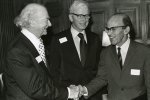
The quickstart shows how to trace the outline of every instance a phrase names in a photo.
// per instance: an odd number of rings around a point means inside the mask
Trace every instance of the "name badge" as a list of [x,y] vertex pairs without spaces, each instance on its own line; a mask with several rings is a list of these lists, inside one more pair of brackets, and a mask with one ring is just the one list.
[[38,56],[35,58],[38,63],[40,63],[42,60],[43,59],[39,56]]
[[140,75],[140,70],[138,69],[131,69],[131,75]]
[[61,38],[60,37],[59,42],[62,43],[67,42],[67,38],[65,37]]

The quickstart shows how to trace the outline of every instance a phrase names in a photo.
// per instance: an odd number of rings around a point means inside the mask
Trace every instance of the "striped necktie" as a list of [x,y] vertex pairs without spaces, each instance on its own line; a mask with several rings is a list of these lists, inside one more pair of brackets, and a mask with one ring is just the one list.
[[121,49],[122,48],[118,47],[118,58],[121,69],[122,69],[122,60],[121,51],[120,53]]

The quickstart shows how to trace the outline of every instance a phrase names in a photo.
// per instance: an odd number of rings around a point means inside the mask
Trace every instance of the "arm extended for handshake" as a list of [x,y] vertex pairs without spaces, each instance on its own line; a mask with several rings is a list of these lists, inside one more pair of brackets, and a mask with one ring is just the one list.
[[77,100],[82,96],[84,96],[86,98],[87,95],[88,97],[88,92],[86,87],[85,86],[77,85],[79,86],[71,85],[68,87],[69,94],[68,98],[75,99],[73,100]]

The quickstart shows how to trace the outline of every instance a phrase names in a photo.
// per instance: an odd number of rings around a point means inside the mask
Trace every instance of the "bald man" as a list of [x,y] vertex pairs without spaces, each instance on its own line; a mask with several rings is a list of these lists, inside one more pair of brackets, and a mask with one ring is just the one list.
[[[135,36],[130,36],[134,34],[134,30],[130,19],[126,14],[114,14],[108,21],[107,26],[105,30],[107,33],[111,42],[111,45],[104,49],[101,54],[97,76],[89,83],[83,88],[83,93],[87,98],[91,96],[97,91],[107,84],[108,84],[108,100],[150,100],[150,49],[144,45],[136,42],[131,39]],[[119,50],[118,48],[120,48],[120,52]]]

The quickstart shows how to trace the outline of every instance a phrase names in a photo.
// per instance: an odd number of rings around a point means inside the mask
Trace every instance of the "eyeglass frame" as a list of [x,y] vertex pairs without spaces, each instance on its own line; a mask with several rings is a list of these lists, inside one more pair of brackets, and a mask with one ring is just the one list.
[[83,15],[85,14],[81,14],[69,13],[72,14],[76,16],[78,17],[76,18],[81,18],[79,19],[84,18],[89,19],[90,18],[90,14],[87,14]]
[[114,30],[120,27],[124,28],[128,26],[125,25],[121,25],[123,26],[116,26],[108,28],[109,27],[105,27],[105,31],[109,32],[110,31]]

